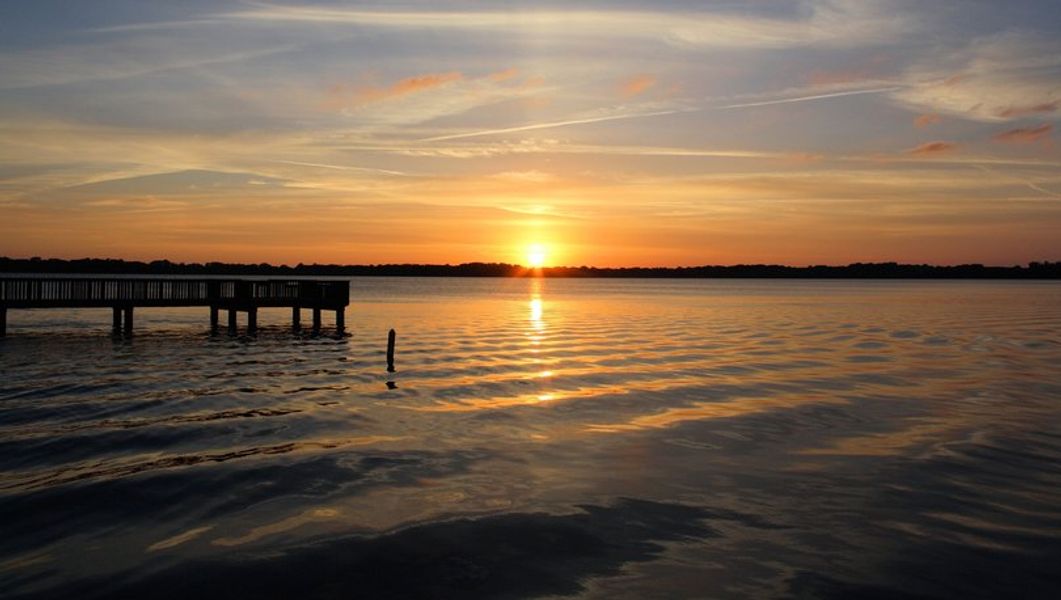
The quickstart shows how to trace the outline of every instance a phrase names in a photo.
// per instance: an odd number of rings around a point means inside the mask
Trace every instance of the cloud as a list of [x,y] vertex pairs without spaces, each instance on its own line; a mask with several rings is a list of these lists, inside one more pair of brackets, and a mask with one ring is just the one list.
[[390,133],[427,136],[431,131],[408,133],[409,126],[441,118],[465,114],[473,117],[479,114],[475,109],[495,106],[484,111],[489,114],[513,110],[514,103],[523,103],[519,114],[525,114],[534,96],[538,102],[549,99],[543,95],[553,91],[552,87],[534,88],[518,82],[520,72],[516,67],[477,76],[469,76],[459,71],[450,71],[419,74],[388,83],[368,79],[359,85],[340,84],[331,86],[317,102],[316,108],[337,113],[360,124],[395,128]]
[[639,95],[656,85],[657,81],[654,76],[646,74],[639,74],[623,81],[620,85],[620,92],[623,97],[631,97]]
[[992,137],[993,141],[1005,143],[1013,143],[1024,144],[1033,143],[1041,141],[1047,141],[1053,129],[1053,125],[1049,124],[1042,124],[1036,127],[1020,128],[1013,129],[996,134]]
[[486,77],[489,81],[498,82],[502,82],[513,78],[519,75],[520,71],[516,66],[503,70],[488,74]]
[[1061,106],[1061,100],[1029,106],[1014,106],[1006,109],[998,113],[999,116],[1005,118],[1014,118],[1038,114],[1056,112]]
[[333,26],[363,26],[376,28],[450,30],[516,33],[525,35],[656,39],[683,46],[754,48],[784,48],[806,46],[855,47],[888,43],[919,31],[919,24],[887,2],[868,2],[861,0],[812,0],[793,19],[718,11],[555,10],[439,11],[412,10],[392,11],[312,6],[256,5],[248,9],[215,15],[216,19],[238,22],[263,22],[302,23]]
[[944,141],[933,141],[924,143],[906,151],[906,153],[919,156],[934,155],[951,152],[959,148],[956,143]]
[[1058,84],[1058,71],[1061,67],[1061,40],[1023,32],[1012,31],[978,38],[959,48],[937,53],[911,66],[904,74],[906,86],[892,94],[894,99],[913,110],[950,115],[977,121],[1006,121],[1032,114],[1057,115],[1061,102],[1061,88]]
[[297,44],[286,44],[265,48],[233,49],[219,46],[215,41],[201,39],[194,43],[170,40],[154,40],[148,43],[140,40],[128,40],[118,43],[92,45],[88,44],[58,46],[0,54],[0,89],[9,90],[97,81],[115,81],[159,73],[254,60],[297,49]]
[[936,124],[942,121],[942,117],[935,113],[930,113],[926,114],[922,114],[915,118],[914,123],[916,127],[921,128]]
[[413,94],[462,80],[463,76],[459,71],[440,73],[432,73],[414,76],[401,79],[388,86],[360,86],[350,90],[345,86],[341,85],[333,86],[329,91],[329,98],[325,105],[336,108],[346,108],[350,106],[358,106]]

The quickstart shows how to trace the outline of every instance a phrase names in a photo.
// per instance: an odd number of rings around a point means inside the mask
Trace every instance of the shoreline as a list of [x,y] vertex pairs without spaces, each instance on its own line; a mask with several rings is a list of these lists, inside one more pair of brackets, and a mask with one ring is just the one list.
[[353,277],[457,277],[496,278],[500,277],[684,279],[869,279],[1052,280],[1061,279],[1061,261],[1032,262],[1023,266],[988,266],[979,264],[941,265],[885,263],[856,263],[845,265],[788,266],[784,265],[710,265],[686,267],[620,267],[558,266],[533,269],[508,263],[464,263],[456,265],[410,264],[355,265],[315,264],[282,265],[208,262],[204,263],[177,263],[166,260],[147,262],[116,259],[19,259],[0,257],[0,276],[41,275],[150,276]]

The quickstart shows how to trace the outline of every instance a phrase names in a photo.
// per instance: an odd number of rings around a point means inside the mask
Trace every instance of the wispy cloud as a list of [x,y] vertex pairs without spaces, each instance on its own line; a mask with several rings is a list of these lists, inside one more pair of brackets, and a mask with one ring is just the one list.
[[640,74],[626,79],[621,82],[619,87],[620,93],[623,97],[633,97],[642,94],[657,84],[657,80],[654,76],[647,74]]
[[487,79],[494,82],[501,82],[509,80],[516,77],[520,74],[520,70],[514,66],[509,68],[491,73],[486,76]]
[[915,110],[950,115],[977,121],[1004,121],[1035,114],[1045,116],[1061,116],[1061,89],[1058,85],[1058,74],[1061,70],[1061,42],[1055,37],[1046,37],[1026,32],[1011,31],[977,38],[958,48],[938,52],[920,60],[908,68],[904,76],[905,86],[892,95],[897,101]]
[[995,142],[1012,143],[1021,143],[1025,144],[1048,140],[1054,128],[1052,124],[1043,124],[1033,127],[1011,129],[995,134],[992,138]]
[[200,67],[252,60],[290,51],[298,45],[286,44],[263,48],[237,49],[218,48],[213,44],[199,47],[185,43],[157,40],[150,43],[132,41],[90,45],[73,45],[0,54],[0,89],[12,90],[95,81],[113,81],[154,74]]
[[998,112],[998,116],[1005,118],[1016,118],[1033,115],[1037,115],[1057,112],[1061,106],[1061,100],[1048,102],[1033,105],[1019,106],[1011,106]]
[[333,164],[274,159],[273,162],[285,164],[343,171],[354,171],[396,176],[410,176],[409,173],[394,170],[375,168]]
[[942,122],[942,117],[934,112],[917,116],[914,120],[915,127],[923,128]]
[[558,10],[554,9],[487,11],[366,10],[354,8],[257,4],[248,9],[220,14],[215,18],[236,21],[273,22],[368,26],[378,28],[452,30],[471,30],[571,37],[602,36],[613,38],[650,38],[688,46],[754,48],[780,48],[804,46],[851,47],[889,42],[918,31],[918,24],[899,11],[891,10],[887,2],[864,2],[852,0],[810,0],[808,12],[790,19],[719,11]]
[[921,144],[906,151],[907,154],[919,156],[932,155],[947,153],[955,151],[958,147],[956,143],[945,141],[934,141]]
[[388,86],[365,85],[350,87],[343,85],[337,85],[329,89],[326,105],[335,108],[347,108],[404,96],[438,87],[464,79],[463,73],[455,71],[440,73],[431,73],[414,76],[401,79]]
[[992,176],[1009,180],[1016,183],[1022,184],[1035,191],[1050,197],[1061,198],[1061,192],[1056,192],[1046,188],[1035,181],[1024,177],[1015,176],[992,169],[982,165],[974,165],[975,167]]

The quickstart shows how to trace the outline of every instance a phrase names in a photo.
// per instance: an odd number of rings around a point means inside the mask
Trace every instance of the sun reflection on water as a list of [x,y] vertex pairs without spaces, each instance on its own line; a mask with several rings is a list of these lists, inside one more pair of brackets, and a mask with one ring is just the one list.
[[542,320],[543,312],[543,307],[541,297],[535,297],[530,302],[530,319],[533,323],[536,329],[541,329],[543,326]]

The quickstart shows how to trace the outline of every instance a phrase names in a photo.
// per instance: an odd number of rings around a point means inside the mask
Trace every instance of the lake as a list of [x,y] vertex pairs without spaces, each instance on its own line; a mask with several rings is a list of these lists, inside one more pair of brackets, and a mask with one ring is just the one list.
[[[110,310],[11,310],[8,337],[0,341],[0,595],[10,598],[332,598],[508,598],[575,595],[593,598],[1059,597],[1061,585],[1061,283],[974,281],[632,280],[360,278],[352,280],[346,338],[326,335],[293,334],[288,309],[261,310],[257,337],[209,336],[207,309],[137,309],[135,336],[127,341],[110,337]],[[387,331],[397,330],[396,373],[386,371]]]

